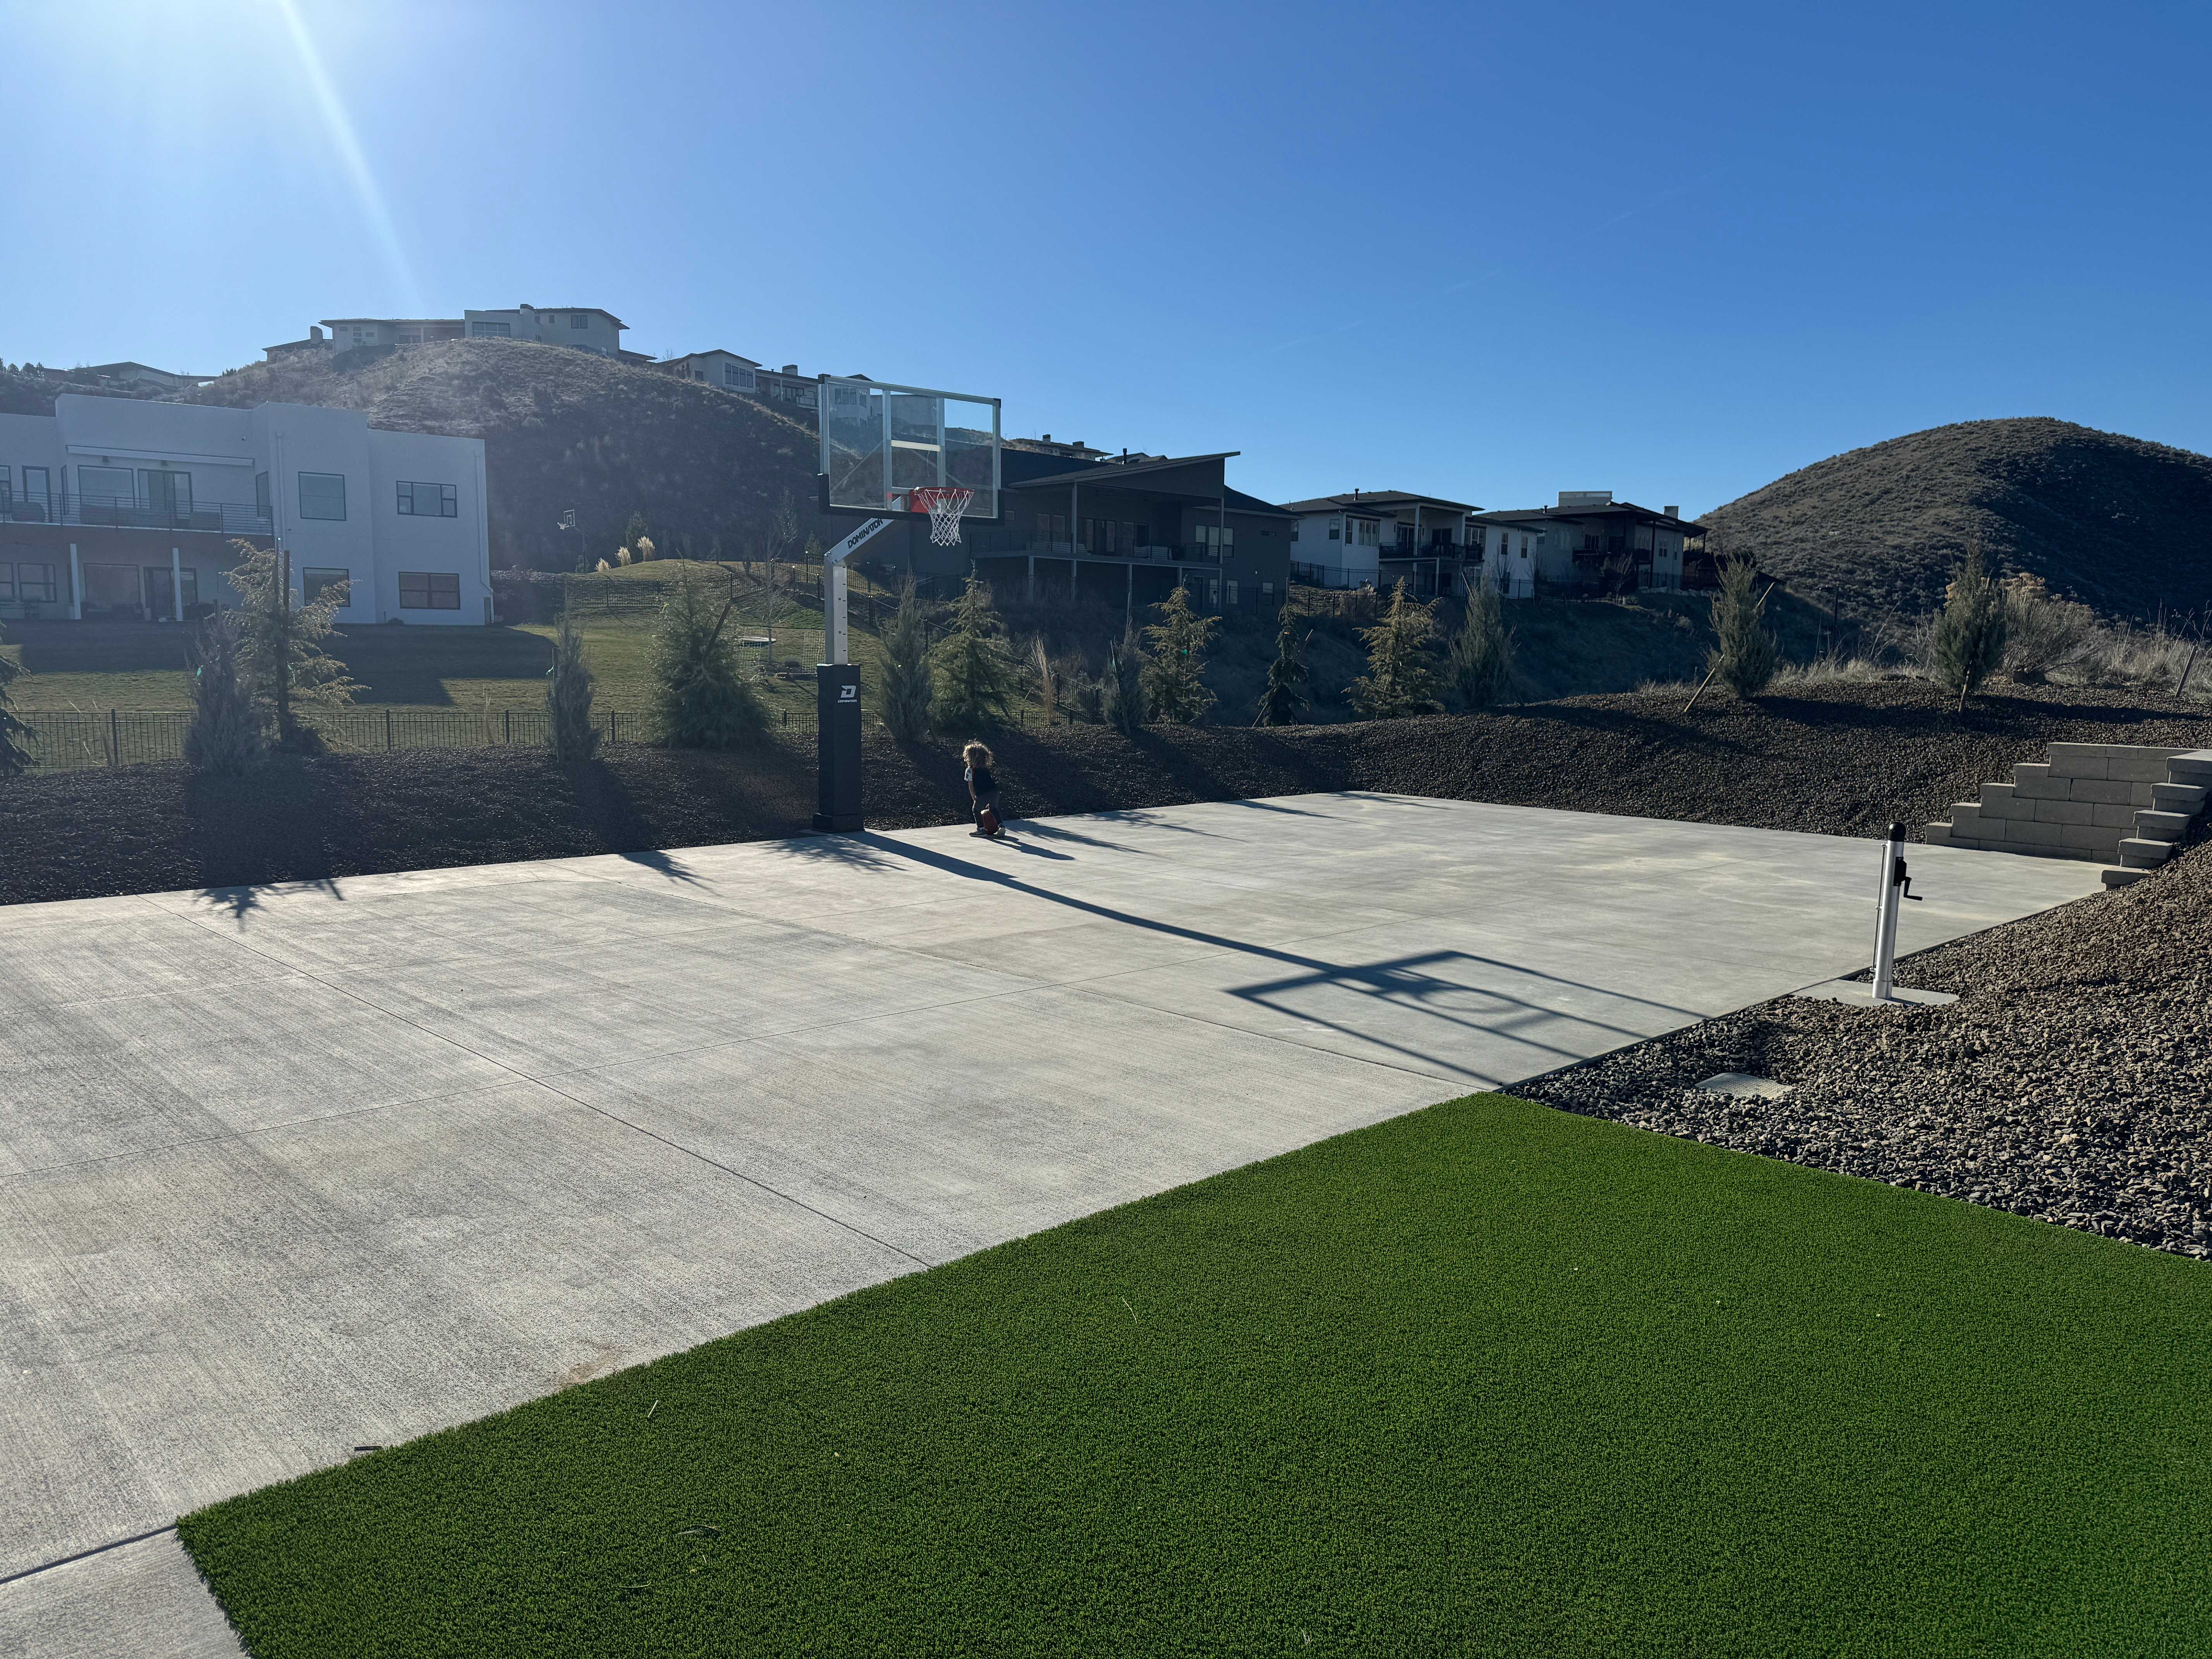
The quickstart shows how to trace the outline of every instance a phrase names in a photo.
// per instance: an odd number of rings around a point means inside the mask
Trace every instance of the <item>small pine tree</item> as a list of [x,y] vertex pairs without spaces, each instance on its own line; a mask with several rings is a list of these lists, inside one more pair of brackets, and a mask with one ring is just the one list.
[[234,775],[247,768],[264,752],[264,727],[241,672],[242,633],[238,612],[218,610],[201,623],[193,646],[192,711],[183,744],[184,758],[196,772]]
[[889,627],[884,630],[883,719],[887,728],[902,742],[918,742],[928,733],[935,691],[923,617],[914,578],[910,574],[902,591],[898,608]]
[[1403,578],[1395,585],[1390,607],[1375,626],[1359,630],[1369,655],[1367,672],[1352,682],[1348,693],[1354,708],[1368,719],[1401,718],[1437,711],[1436,672],[1429,646],[1435,629],[1429,608],[1410,600]]
[[1194,724],[1201,719],[1218,700],[1204,682],[1205,652],[1218,626],[1218,618],[1202,616],[1191,609],[1187,589],[1179,584],[1157,608],[1162,620],[1143,630],[1151,648],[1151,659],[1144,670],[1144,690],[1154,719],[1176,724]]
[[12,712],[10,686],[23,671],[17,662],[0,654],[0,778],[13,776],[30,767],[33,758],[25,743],[33,732]]
[[240,597],[240,675],[278,748],[295,752],[319,752],[320,737],[297,719],[301,705],[332,707],[348,704],[359,687],[346,676],[343,664],[324,651],[321,642],[335,632],[334,612],[348,601],[348,584],[340,582],[325,586],[312,604],[295,605],[289,593],[289,556],[239,539],[233,544],[239,558],[227,575],[231,587]]
[[1756,574],[1753,560],[1741,555],[1724,559],[1720,567],[1720,587],[1712,602],[1711,618],[1717,643],[1708,658],[1708,669],[1740,698],[1756,698],[1770,684],[1779,661],[1779,647],[1774,635],[1761,623],[1765,596],[1755,596]]
[[1959,706],[1962,711],[1967,696],[2002,665],[2006,648],[2007,621],[2002,590],[1987,574],[1978,540],[1970,543],[1964,562],[1947,591],[1945,605],[1937,617],[1933,637],[1934,665],[1938,683],[1959,692]]
[[669,590],[653,635],[649,659],[653,684],[651,707],[659,742],[676,747],[716,749],[735,747],[758,740],[767,731],[768,716],[752,685],[743,678],[734,642],[724,630],[736,603],[733,597],[718,605],[687,568]]
[[595,753],[600,736],[592,717],[593,681],[581,635],[570,612],[564,607],[558,622],[545,694],[548,745],[556,761],[567,763],[590,760]]
[[1127,624],[1121,640],[1109,651],[1106,672],[1102,685],[1101,708],[1105,721],[1124,733],[1133,735],[1150,720],[1146,686],[1146,659],[1140,640],[1133,623]]
[[1449,663],[1450,687],[1466,709],[1485,709],[1508,695],[1513,678],[1513,645],[1503,620],[1503,606],[1496,586],[1480,580],[1471,583],[1462,626],[1453,640]]
[[1281,611],[1276,656],[1269,669],[1267,682],[1257,704],[1254,723],[1256,727],[1295,724],[1309,706],[1301,689],[1308,677],[1304,641],[1297,635],[1291,609],[1286,602]]
[[987,583],[970,576],[955,608],[951,629],[933,651],[937,682],[936,712],[939,724],[951,730],[973,731],[1005,720],[1015,707],[1023,682]]

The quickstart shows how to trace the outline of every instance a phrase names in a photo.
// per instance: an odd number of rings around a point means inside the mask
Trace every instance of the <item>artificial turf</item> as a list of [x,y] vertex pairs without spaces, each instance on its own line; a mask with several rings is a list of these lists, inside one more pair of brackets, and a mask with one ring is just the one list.
[[186,1517],[180,1533],[257,1659],[310,1655],[1820,1653],[2180,1653],[2212,1643],[2211,1273],[2202,1264],[1964,1205],[1482,1096],[1416,1114],[1065,1226]]

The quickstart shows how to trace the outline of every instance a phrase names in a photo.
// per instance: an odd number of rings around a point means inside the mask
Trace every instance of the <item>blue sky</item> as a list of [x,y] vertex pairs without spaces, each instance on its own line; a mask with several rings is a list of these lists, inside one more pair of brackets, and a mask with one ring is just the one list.
[[2205,212],[2212,10],[2201,5],[846,5],[472,3],[469,0],[87,0],[15,9],[0,141],[9,170],[0,358],[61,364],[125,358],[211,373],[328,316],[596,303],[625,319],[632,347],[657,353],[723,346],[763,361],[1001,395],[1009,430],[1156,451],[1242,450],[1231,481],[1276,500],[1357,487],[1414,489],[1496,507],[1588,487],[1698,511],[1837,451],[1954,419],[2040,413],[2208,451],[2212,220]]

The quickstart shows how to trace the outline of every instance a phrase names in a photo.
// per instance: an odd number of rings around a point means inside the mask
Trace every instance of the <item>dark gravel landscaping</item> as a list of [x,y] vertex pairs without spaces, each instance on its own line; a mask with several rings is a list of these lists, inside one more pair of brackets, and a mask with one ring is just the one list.
[[[1029,817],[1334,790],[1364,790],[1840,834],[1875,834],[1894,816],[1916,827],[2054,739],[2196,744],[2212,741],[2212,719],[2133,693],[2043,688],[1979,700],[1961,715],[1931,686],[1902,682],[1829,686],[1745,705],[1722,698],[1685,715],[1677,696],[1596,696],[1464,717],[1296,728],[1155,727],[1131,738],[1101,726],[994,734],[1009,814]],[[273,761],[246,780],[196,779],[179,763],[21,777],[0,786],[0,902],[14,902],[699,845],[806,834],[814,802],[811,745],[726,756],[617,744],[592,764],[568,769],[532,750],[428,750]],[[955,742],[908,750],[872,731],[866,759],[869,822],[885,830],[957,822],[966,811]]]
[[[2202,1258],[2212,1259],[2212,847],[2197,846],[2150,879],[1950,943],[1899,963],[1898,983],[1958,994],[1954,1005],[1877,1010],[1785,998],[1553,1074],[1516,1092],[1565,1109],[1759,1154],[1936,1193]],[[1782,1099],[1739,1098],[1693,1086],[1722,1072],[1745,1072],[1792,1086]]]

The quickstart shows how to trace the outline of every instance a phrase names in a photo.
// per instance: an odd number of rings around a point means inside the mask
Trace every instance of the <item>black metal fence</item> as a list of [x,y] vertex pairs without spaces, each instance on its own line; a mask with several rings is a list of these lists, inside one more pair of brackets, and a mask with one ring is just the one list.
[[[541,710],[487,711],[371,709],[308,710],[302,716],[333,751],[358,753],[419,748],[544,747],[548,740],[548,716]],[[27,745],[40,769],[79,769],[181,759],[190,714],[184,711],[110,710],[103,711],[25,710],[21,716],[31,730]],[[594,710],[605,742],[647,742],[652,736],[648,717],[640,711]],[[797,724],[780,711],[770,717],[782,732]],[[812,732],[811,708],[805,714],[805,729]]]

